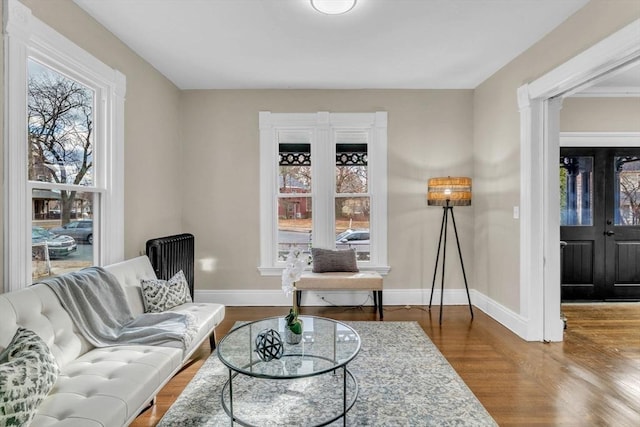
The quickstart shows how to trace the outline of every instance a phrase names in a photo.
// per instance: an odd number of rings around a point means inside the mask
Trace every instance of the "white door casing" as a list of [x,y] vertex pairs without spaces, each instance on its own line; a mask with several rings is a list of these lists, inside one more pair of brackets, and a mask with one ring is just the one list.
[[517,93],[520,111],[521,147],[520,239],[520,313],[527,323],[523,338],[532,341],[563,341],[563,323],[560,317],[560,259],[559,236],[559,181],[557,169],[560,142],[559,118],[562,99],[606,78],[607,73],[629,67],[640,60],[640,19],[635,21],[536,80],[519,88]]

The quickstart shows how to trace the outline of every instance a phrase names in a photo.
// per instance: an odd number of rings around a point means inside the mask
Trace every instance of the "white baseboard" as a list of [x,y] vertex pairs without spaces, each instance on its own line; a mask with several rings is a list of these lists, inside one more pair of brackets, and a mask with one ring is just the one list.
[[527,319],[523,318],[522,316],[485,295],[472,289],[472,301],[475,307],[476,307],[523,339],[527,340],[527,334],[528,328]]
[[[281,290],[195,290],[195,302],[210,302],[223,304],[227,306],[290,306],[292,302],[291,298],[286,297]],[[472,305],[480,310],[522,338],[526,340],[527,321],[518,314],[485,295],[472,289],[470,293]],[[372,293],[365,291],[304,291],[302,295],[302,306],[328,306],[332,305],[343,306],[366,305],[373,306]],[[429,305],[430,289],[388,289],[383,291],[383,306]],[[443,292],[443,305],[467,305],[468,301],[465,289],[450,289]],[[432,305],[440,306],[440,291],[436,289],[433,296]]]
[[[286,297],[281,290],[195,290],[195,300],[199,302],[213,302],[231,306],[286,306],[291,305],[291,298]],[[337,305],[341,306],[362,305],[373,305],[372,292],[364,291],[302,291],[302,306],[320,306]],[[412,289],[391,289],[383,291],[383,305],[429,305],[430,290]],[[462,305],[467,304],[467,297],[464,289],[444,290],[443,305]],[[436,289],[433,296],[433,305],[440,305],[440,291]],[[473,293],[472,289],[471,294],[473,304]]]

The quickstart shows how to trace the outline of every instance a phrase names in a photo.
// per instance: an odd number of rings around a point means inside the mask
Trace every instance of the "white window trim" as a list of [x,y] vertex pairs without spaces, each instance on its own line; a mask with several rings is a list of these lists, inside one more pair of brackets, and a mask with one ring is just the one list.
[[[260,264],[258,268],[262,276],[273,276],[282,274],[283,263],[276,262],[277,230],[277,167],[278,146],[276,137],[278,130],[289,129],[308,129],[312,131],[312,159],[324,158],[329,163],[335,156],[335,144],[329,143],[334,140],[332,132],[345,129],[369,130],[370,138],[368,147],[369,169],[369,181],[368,185],[372,209],[370,213],[371,259],[365,262],[359,261],[359,269],[387,274],[390,269],[387,259],[387,112],[363,113],[273,113],[264,111],[259,113],[260,145]],[[330,200],[332,205],[335,193],[334,174],[312,167],[314,188],[312,193],[314,214],[313,219],[314,245],[320,247],[332,247],[335,242],[327,239],[334,234],[333,226],[334,218],[322,221],[317,217],[320,194],[326,195],[325,204]]]
[[94,250],[94,264],[104,265],[123,260],[124,256],[124,99],[126,87],[126,78],[122,73],[109,67],[33,16],[28,8],[16,0],[8,0],[4,2],[5,96],[4,159],[5,201],[4,222],[4,274],[5,292],[27,287],[31,282],[31,190],[33,186],[27,180],[27,77],[27,58],[32,57],[53,66],[60,71],[96,90],[96,137],[95,156],[102,158],[95,172],[95,188],[100,194],[99,214],[101,219],[98,226],[99,247]]

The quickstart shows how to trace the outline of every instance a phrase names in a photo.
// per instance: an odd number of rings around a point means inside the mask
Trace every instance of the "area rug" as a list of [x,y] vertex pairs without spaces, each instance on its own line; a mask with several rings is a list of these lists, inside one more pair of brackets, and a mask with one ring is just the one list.
[[[416,322],[353,322],[345,322],[358,332],[362,341],[360,353],[348,366],[358,382],[359,392],[355,405],[347,414],[346,425],[354,426],[496,426],[496,423]],[[323,419],[323,412],[332,411],[331,406],[341,405],[342,379],[329,374],[311,378],[275,381],[247,379],[252,383],[241,392],[243,385],[234,383],[234,413],[238,407],[245,412],[241,418],[259,426],[306,426],[314,424],[316,419]],[[228,377],[228,371],[214,352],[203,365],[159,423],[159,427],[180,426],[229,426],[231,421],[220,404],[220,392]],[[342,425],[344,420],[340,419],[329,425],[334,426]],[[236,401],[236,393],[245,394]],[[355,393],[351,386],[348,394]],[[244,381],[239,375],[236,380]],[[302,406],[306,412],[300,412]]]

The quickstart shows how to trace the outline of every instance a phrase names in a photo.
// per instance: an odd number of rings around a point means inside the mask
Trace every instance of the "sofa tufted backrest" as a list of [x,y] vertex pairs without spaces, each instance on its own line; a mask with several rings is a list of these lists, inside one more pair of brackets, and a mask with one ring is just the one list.
[[[60,368],[93,348],[91,344],[82,336],[52,290],[45,284],[36,284],[24,289],[0,295],[0,352],[10,343],[15,332],[19,326],[32,330],[42,338],[50,348]],[[141,256],[105,267],[106,270],[114,274],[123,287],[131,309],[136,316],[144,311],[140,284],[141,279],[152,279],[157,277],[147,256]]]
[[105,269],[114,275],[124,289],[131,309],[134,315],[138,315],[144,313],[144,308],[141,289],[141,279],[157,279],[156,275],[150,262],[148,257],[144,255],[121,262],[106,266]]
[[86,341],[74,325],[72,320],[60,303],[57,297],[49,287],[43,284],[36,284],[28,288],[0,295],[0,316],[2,320],[0,324],[0,350],[7,347],[19,325],[31,330],[40,336],[47,344],[51,350],[60,368],[94,347]]

